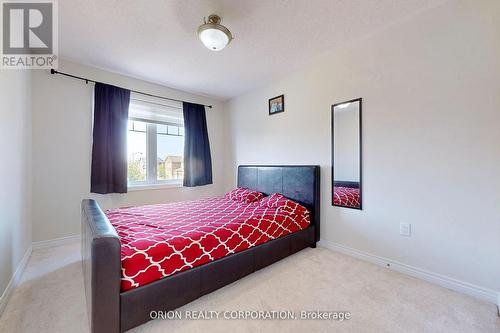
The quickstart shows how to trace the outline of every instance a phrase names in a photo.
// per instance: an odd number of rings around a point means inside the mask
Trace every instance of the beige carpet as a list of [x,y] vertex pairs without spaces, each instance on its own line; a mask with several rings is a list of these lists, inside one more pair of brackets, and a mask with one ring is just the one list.
[[[150,322],[129,332],[219,332],[223,331],[242,332],[330,332],[334,330],[341,332],[500,332],[500,319],[497,315],[495,306],[443,288],[322,248],[303,251],[181,308],[180,310],[291,310],[295,311],[312,310],[350,311],[351,320],[341,322],[329,320],[190,320],[159,320]],[[76,333],[89,331],[85,307],[79,249],[78,243],[34,251],[20,285],[15,291],[0,320],[0,332],[65,332]]]

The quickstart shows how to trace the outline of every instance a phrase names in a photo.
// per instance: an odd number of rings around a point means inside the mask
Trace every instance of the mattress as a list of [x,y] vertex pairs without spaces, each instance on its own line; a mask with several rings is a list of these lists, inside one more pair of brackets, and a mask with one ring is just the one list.
[[353,188],[347,187],[335,186],[334,189],[333,203],[335,205],[347,207],[358,208],[360,207],[360,192],[359,188]]
[[122,269],[121,290],[127,291],[177,273],[206,263],[306,228],[310,225],[309,214],[298,215],[286,213],[278,209],[259,206],[258,202],[244,203],[224,198],[213,198],[194,201],[121,208],[106,211],[106,215],[116,230],[121,242],[121,259]]

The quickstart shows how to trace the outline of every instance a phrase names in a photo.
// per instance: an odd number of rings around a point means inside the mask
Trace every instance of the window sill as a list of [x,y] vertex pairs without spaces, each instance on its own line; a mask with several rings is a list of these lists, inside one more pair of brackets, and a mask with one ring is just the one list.
[[136,191],[157,190],[167,189],[174,188],[181,188],[183,187],[182,183],[169,183],[165,184],[154,184],[134,185],[129,185],[127,189],[128,189],[128,192]]

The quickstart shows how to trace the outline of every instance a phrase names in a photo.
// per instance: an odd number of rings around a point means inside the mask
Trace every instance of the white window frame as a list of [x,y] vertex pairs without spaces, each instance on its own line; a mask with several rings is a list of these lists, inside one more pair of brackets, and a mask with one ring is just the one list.
[[[146,157],[147,159],[146,163],[147,167],[146,174],[146,181],[140,181],[128,182],[128,191],[145,190],[179,187],[183,187],[183,179],[161,180],[157,180],[157,125],[163,125],[174,126],[183,128],[183,124],[172,123],[168,122],[157,121],[139,118],[129,116],[128,121],[138,121],[146,123]],[[171,108],[179,109],[179,113],[182,112],[180,107],[173,106],[169,105],[168,108],[173,109]]]

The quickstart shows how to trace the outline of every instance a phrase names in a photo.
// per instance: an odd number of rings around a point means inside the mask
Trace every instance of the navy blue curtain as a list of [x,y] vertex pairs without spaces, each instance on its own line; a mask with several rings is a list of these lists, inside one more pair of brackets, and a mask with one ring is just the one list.
[[128,113],[130,98],[130,91],[117,87],[96,82],[94,94],[94,117],[91,172],[91,192],[103,194],[110,193],[127,193],[127,137]]
[[183,185],[189,187],[199,186],[203,185],[212,184],[212,169],[210,148],[207,127],[205,109],[206,108],[202,105],[183,102],[183,113],[185,133],[184,154],[184,176]]

